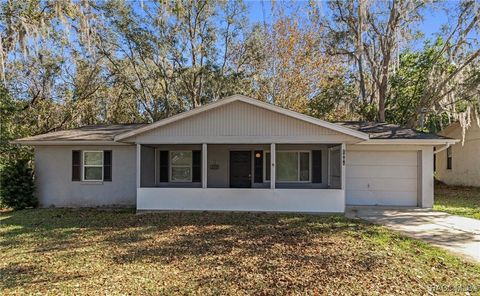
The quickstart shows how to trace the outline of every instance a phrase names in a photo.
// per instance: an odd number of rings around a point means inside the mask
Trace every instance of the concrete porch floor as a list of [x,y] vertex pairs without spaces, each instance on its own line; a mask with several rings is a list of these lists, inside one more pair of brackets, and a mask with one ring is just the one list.
[[422,240],[436,246],[443,248],[474,262],[480,263],[480,220],[451,215],[447,213],[434,211],[427,209],[400,207],[347,207],[345,215],[350,218],[359,218],[372,223],[383,225],[390,229],[400,232],[404,235]]

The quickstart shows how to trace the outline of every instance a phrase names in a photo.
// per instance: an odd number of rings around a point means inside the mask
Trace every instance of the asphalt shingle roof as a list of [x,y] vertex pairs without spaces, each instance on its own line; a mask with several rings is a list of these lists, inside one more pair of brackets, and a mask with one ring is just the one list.
[[93,125],[85,126],[73,129],[58,131],[34,136],[20,139],[18,142],[27,141],[112,141],[116,135],[133,130],[140,127],[144,126],[146,124],[113,124],[111,125]]
[[[53,132],[25,138],[17,140],[18,143],[29,141],[113,141],[115,136],[123,133],[128,132],[146,125],[147,124],[113,124],[111,125],[93,125],[85,126],[73,129]],[[355,121],[346,121],[342,122],[334,122],[336,124],[355,130],[369,134],[370,139],[447,139],[449,138],[435,134],[419,132],[411,129],[388,123],[365,122]]]
[[334,122],[337,124],[359,131],[369,134],[370,139],[425,139],[429,140],[434,139],[448,139],[448,138],[432,133],[427,133],[421,132],[408,128],[393,124],[387,123],[368,122],[356,121],[345,121],[343,122]]

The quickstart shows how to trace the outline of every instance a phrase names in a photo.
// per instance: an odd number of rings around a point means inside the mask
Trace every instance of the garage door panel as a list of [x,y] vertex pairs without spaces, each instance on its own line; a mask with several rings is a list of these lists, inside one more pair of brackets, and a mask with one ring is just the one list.
[[381,205],[404,206],[417,206],[418,169],[417,165],[418,159],[416,151],[347,151],[346,178],[346,202],[350,205]]
[[389,151],[385,152],[373,151],[349,151],[347,154],[347,163],[350,165],[389,165],[402,165],[410,163],[416,164],[417,160],[417,155],[416,151],[401,152]]
[[354,190],[379,191],[404,191],[406,187],[411,191],[416,192],[417,188],[417,179],[398,179],[390,178],[392,179],[364,178],[351,178],[350,180],[348,189],[353,191]]
[[[349,205],[373,205],[396,206],[416,206],[416,192],[402,191],[351,191],[347,190],[346,193],[350,200]],[[414,199],[415,203],[411,204]]]
[[347,165],[346,170],[346,178],[364,177],[369,178],[379,178],[383,179],[390,178],[411,178],[416,179],[417,170],[417,166],[378,166],[374,165],[370,166],[363,166],[357,165],[353,166]]

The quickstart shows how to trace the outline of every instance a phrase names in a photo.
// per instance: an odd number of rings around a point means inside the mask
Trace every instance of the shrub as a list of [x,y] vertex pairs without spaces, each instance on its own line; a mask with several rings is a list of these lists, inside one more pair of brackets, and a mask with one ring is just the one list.
[[29,160],[25,159],[21,159],[9,163],[3,167],[0,173],[0,204],[9,208],[16,210],[23,209],[29,207],[35,207],[37,204],[37,199],[35,195],[34,174],[31,166]]

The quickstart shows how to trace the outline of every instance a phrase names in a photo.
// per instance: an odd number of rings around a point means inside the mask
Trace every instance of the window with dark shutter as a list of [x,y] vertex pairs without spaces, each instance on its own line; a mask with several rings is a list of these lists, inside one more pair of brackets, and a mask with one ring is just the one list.
[[192,152],[192,182],[201,182],[201,154],[202,154],[201,150],[195,150],[193,151]]
[[160,163],[159,166],[159,181],[162,182],[169,182],[169,151],[160,151],[159,154]]
[[452,147],[448,147],[446,151],[447,155],[447,169],[450,170],[452,169]]
[[103,166],[104,164],[103,171],[104,169],[103,181],[112,181],[112,151],[110,150],[105,150],[103,156],[104,154],[104,159]]
[[254,156],[254,183],[263,183],[263,151],[255,151]]
[[313,150],[312,153],[312,183],[322,183],[322,151],[320,150]]
[[81,181],[81,151],[79,150],[73,150],[72,153],[72,181]]

